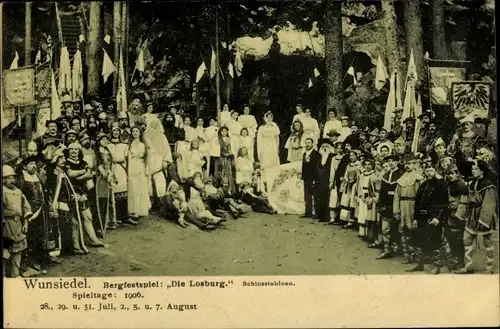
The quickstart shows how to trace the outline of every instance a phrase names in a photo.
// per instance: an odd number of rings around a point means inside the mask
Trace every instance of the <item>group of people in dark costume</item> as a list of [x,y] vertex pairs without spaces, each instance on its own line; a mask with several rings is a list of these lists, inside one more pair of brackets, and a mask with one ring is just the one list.
[[[415,264],[408,271],[423,271],[426,263],[432,263],[429,273],[438,274],[444,266],[451,272],[470,273],[474,271],[472,254],[476,239],[481,236],[486,251],[486,272],[493,273],[494,257],[494,246],[492,235],[497,228],[498,216],[498,199],[496,187],[496,164],[492,146],[485,139],[474,132],[475,119],[471,117],[460,118],[458,131],[450,138],[441,134],[432,112],[428,111],[417,118],[408,118],[401,120],[402,109],[397,107],[390,131],[383,129],[361,129],[344,117],[338,120],[334,110],[330,111],[329,119],[323,126],[323,136],[307,136],[301,140],[294,127],[301,127],[300,118],[294,118],[291,139],[298,136],[302,160],[302,176],[304,184],[305,218],[312,218],[348,229],[356,229],[360,238],[367,242],[368,248],[377,248],[381,250],[377,259],[388,259],[402,254],[403,264]],[[420,134],[413,134],[416,120],[420,121],[421,127]],[[297,106],[297,112],[301,115],[301,108]]]

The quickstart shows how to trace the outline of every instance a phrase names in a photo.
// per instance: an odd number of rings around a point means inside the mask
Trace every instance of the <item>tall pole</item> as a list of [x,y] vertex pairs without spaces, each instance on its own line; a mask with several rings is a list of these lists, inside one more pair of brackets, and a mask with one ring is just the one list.
[[217,120],[220,126],[221,118],[221,110],[220,87],[220,83],[219,60],[219,25],[218,10],[219,0],[216,0],[215,15],[216,24],[215,25],[215,40],[216,46],[215,44],[216,60],[216,100],[217,116]]
[[129,3],[125,1],[122,3],[121,28],[122,26],[121,41],[122,56],[124,63],[124,69],[125,81],[127,85],[127,89],[128,91],[129,75],[129,53],[128,49],[129,23]]
[[[115,67],[119,67],[119,57],[121,40],[120,36],[122,29],[121,24],[123,23],[121,20],[122,3],[119,1],[114,1],[113,4],[113,46],[114,46],[113,50],[113,54]],[[112,87],[113,96],[115,96],[117,92],[118,78],[118,74],[113,74],[113,89]]]
[[[31,2],[26,2],[25,5],[25,66],[31,65],[31,6]],[[31,113],[32,107],[28,105],[25,109],[25,132],[26,142],[31,140],[32,134],[32,130]]]
[[[225,20],[225,40],[227,48],[227,55],[228,67],[227,65],[228,71],[229,69],[229,64],[231,60],[229,44],[230,42],[230,38],[229,34],[230,34],[229,14],[228,1],[224,0]],[[231,84],[232,80],[230,78],[229,71],[228,72],[226,82],[226,100],[227,104],[230,104],[231,96]]]

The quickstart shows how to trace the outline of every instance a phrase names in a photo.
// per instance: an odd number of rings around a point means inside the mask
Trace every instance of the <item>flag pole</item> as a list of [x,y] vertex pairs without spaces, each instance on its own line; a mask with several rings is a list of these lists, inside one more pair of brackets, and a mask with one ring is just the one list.
[[221,114],[221,110],[220,87],[220,83],[219,60],[219,27],[218,8],[219,2],[220,1],[216,0],[215,13],[215,30],[216,56],[216,101],[217,117],[217,121],[220,126]]

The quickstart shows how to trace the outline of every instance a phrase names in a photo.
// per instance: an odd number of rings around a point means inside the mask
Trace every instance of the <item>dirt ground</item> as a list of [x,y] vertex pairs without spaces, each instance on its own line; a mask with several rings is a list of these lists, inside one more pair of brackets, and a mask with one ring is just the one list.
[[[92,249],[90,254],[83,256],[71,256],[63,258],[62,264],[52,267],[46,275],[51,276],[180,276],[192,275],[196,276],[225,275],[329,275],[408,274],[404,271],[413,265],[401,265],[401,257],[385,260],[375,260],[378,250],[366,248],[366,243],[356,237],[357,232],[323,224],[311,219],[302,219],[297,216],[281,216],[261,214],[251,214],[246,218],[228,221],[225,229],[205,232],[194,227],[182,228],[175,224],[154,216],[142,219],[138,227],[124,228],[108,232],[105,240],[110,246],[106,249]],[[484,247],[479,252],[475,252],[476,270],[484,271]],[[495,234],[496,241],[498,254],[498,234]]]

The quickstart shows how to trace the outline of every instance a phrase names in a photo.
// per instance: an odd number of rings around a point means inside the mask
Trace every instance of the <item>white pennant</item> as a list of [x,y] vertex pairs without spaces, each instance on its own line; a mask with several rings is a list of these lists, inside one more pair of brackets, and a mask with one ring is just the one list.
[[204,61],[202,61],[202,62],[198,68],[197,70],[196,77],[196,83],[198,83],[201,79],[205,73],[206,69],[206,66]]

